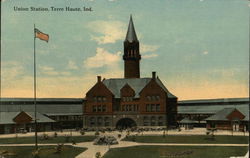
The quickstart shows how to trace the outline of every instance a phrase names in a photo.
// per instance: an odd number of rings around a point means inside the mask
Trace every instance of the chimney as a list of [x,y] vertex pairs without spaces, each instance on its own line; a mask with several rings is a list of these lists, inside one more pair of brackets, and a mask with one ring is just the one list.
[[152,73],[152,79],[155,79],[156,77],[156,72],[154,70]]
[[101,82],[101,76],[97,76],[97,82]]

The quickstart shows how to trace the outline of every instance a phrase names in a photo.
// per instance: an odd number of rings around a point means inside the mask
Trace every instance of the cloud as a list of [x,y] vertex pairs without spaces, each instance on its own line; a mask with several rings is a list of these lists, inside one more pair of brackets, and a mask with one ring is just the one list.
[[123,22],[117,21],[93,21],[89,23],[88,22],[87,27],[96,33],[101,34],[100,36],[92,35],[91,36],[91,40],[93,40],[97,42],[99,44],[115,43],[118,39],[119,40],[123,39],[125,35],[124,36],[125,29],[125,25]]
[[153,52],[157,50],[159,50],[157,49],[161,46],[155,45],[151,45],[141,44],[140,47],[140,52],[143,53],[149,52]]
[[68,63],[67,69],[73,70],[77,70],[78,68],[78,67],[74,61],[70,60]]
[[[156,45],[152,45],[142,44],[140,46],[140,53],[142,54],[142,58],[146,58],[145,59],[149,58],[153,58],[158,56],[159,55],[154,52],[158,50],[160,46]],[[148,54],[149,52],[151,54]],[[146,52],[147,54],[145,54]]]
[[142,55],[142,58],[146,58],[145,59],[149,58],[153,58],[158,56],[158,54],[149,54],[147,55]]
[[48,66],[39,66],[40,72],[42,74],[50,76],[61,76],[59,77],[64,76],[69,76],[71,73],[67,71],[56,71],[55,68]]
[[121,52],[118,52],[114,54],[110,53],[104,49],[99,47],[96,49],[96,53],[95,56],[90,57],[85,60],[84,62],[84,66],[87,68],[97,68],[105,66],[113,66],[118,64],[119,61],[120,63],[121,57]]
[[207,51],[202,52],[203,55],[206,55],[210,52]]
[[59,75],[59,72],[55,71],[53,67],[45,66],[39,66],[39,70],[40,69],[42,74],[51,75]]
[[8,80],[16,80],[14,79],[24,74],[24,68],[22,64],[18,62],[14,61],[9,61],[7,62],[2,62],[2,76],[1,76],[3,80],[3,81]]

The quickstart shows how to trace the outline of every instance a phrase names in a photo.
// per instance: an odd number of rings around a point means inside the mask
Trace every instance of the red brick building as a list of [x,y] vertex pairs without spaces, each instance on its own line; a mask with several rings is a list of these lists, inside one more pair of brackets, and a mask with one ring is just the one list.
[[170,93],[166,87],[163,84],[155,72],[152,72],[152,77],[148,78],[140,78],[140,63],[141,57],[139,47],[139,42],[137,38],[132,18],[131,16],[126,37],[124,43],[124,53],[123,57],[124,63],[124,78],[104,79],[102,81],[101,76],[97,76],[97,82],[86,94],[86,99],[83,110],[83,123],[84,127],[115,127],[120,128],[135,127],[142,127],[159,126],[163,127],[176,125],[177,111],[177,97]]
[[249,116],[246,116],[237,109],[235,108],[224,108],[212,116],[206,119],[207,123],[206,125],[208,130],[209,129],[214,128],[222,130],[226,130],[241,131],[246,131],[248,130],[249,120]]

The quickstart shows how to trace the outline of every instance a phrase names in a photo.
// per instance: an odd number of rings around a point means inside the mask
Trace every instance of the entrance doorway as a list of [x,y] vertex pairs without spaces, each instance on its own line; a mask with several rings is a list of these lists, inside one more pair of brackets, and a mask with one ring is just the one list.
[[123,118],[121,119],[117,122],[116,127],[118,129],[125,129],[129,128],[136,127],[136,123],[133,119],[127,118]]

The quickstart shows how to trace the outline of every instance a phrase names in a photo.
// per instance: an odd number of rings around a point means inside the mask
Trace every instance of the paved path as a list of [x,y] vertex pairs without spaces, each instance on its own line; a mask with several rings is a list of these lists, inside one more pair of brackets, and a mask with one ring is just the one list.
[[[76,158],[95,158],[95,153],[100,152],[102,156],[103,155],[111,148],[118,148],[134,146],[145,145],[150,145],[171,146],[247,146],[250,144],[195,144],[173,143],[141,143],[125,141],[120,141],[125,137],[126,133],[126,132],[121,133],[122,137],[120,139],[118,138],[117,137],[120,132],[115,131],[113,132],[109,132],[101,133],[101,135],[111,135],[116,137],[119,143],[120,144],[108,146],[106,145],[93,145],[93,142],[88,142],[78,143],[72,146],[81,147],[89,148],[88,149],[77,156]],[[179,132],[174,130],[169,131],[165,134],[172,135],[205,135],[206,133],[206,129],[204,128],[196,128],[192,130],[183,130]],[[69,132],[57,132],[59,137],[60,136],[70,135],[75,136],[80,136],[80,132],[73,132],[67,131]],[[162,135],[164,131],[146,131],[148,132],[143,132],[143,135]],[[0,146],[32,146],[35,144],[0,144]],[[231,135],[233,134],[229,131],[218,131],[214,133],[216,134],[214,135]],[[14,137],[17,135],[13,134],[9,134],[11,135],[0,135],[0,138]],[[20,134],[18,135],[19,137],[24,136],[34,136],[34,133],[28,133],[26,134]],[[242,132],[234,132],[233,135],[244,135],[244,133]],[[93,136],[95,132],[86,132],[85,135],[91,135]],[[54,145],[58,145],[56,144],[38,144],[41,146]],[[54,132],[46,132],[46,134],[53,136]],[[138,133],[132,132],[130,132],[130,136]],[[66,144],[64,145],[73,145],[70,143]],[[38,133],[41,135],[44,133]]]

